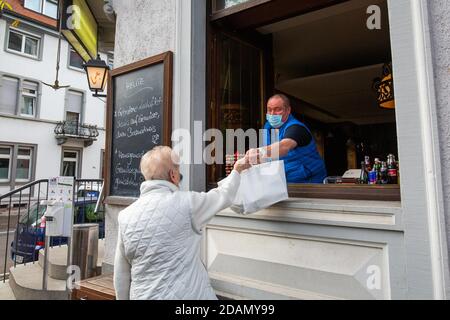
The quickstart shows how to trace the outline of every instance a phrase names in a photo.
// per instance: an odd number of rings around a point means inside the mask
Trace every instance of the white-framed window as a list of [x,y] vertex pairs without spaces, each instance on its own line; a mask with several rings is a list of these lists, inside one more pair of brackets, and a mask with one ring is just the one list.
[[57,19],[58,13],[58,0],[25,0],[24,3],[24,7],[31,10],[45,15],[50,17],[54,19]]
[[34,82],[26,81],[23,82],[22,91],[22,100],[21,115],[24,116],[29,116],[33,117],[36,115],[36,111],[38,91],[38,84]]
[[16,182],[28,182],[31,180],[32,160],[32,150],[33,149],[29,148],[20,147],[18,150],[17,159],[16,178]]
[[80,70],[84,70],[83,67],[84,62],[80,55],[72,48],[70,46],[69,53],[69,67],[74,68]]
[[2,76],[0,79],[0,113],[15,115],[16,113],[17,99],[19,84],[19,79],[7,76]]
[[26,56],[34,58],[38,58],[40,49],[41,37],[34,35],[21,31],[17,29],[10,28],[8,34],[8,41],[7,50],[11,52],[15,52]]
[[45,0],[44,3],[43,13],[48,16],[53,17],[51,18],[57,19],[58,15],[58,1],[56,0]]
[[66,176],[78,178],[79,155],[79,151],[71,150],[63,150],[63,155],[62,172],[62,176]]
[[7,146],[0,146],[0,182],[9,182],[10,180],[11,172],[11,168],[12,160],[11,162],[12,154],[12,148]]

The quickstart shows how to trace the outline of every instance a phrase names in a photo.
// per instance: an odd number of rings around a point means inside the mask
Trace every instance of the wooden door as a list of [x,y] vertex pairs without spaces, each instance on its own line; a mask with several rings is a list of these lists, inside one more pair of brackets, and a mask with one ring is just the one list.
[[[264,36],[256,32],[239,34],[210,23],[208,42],[208,76],[207,87],[209,107],[207,114],[207,129],[219,129],[225,138],[227,129],[241,129],[245,131],[249,129],[259,129],[263,127],[265,118],[264,113],[265,105],[268,95],[273,92],[272,43],[271,37]],[[208,188],[214,187],[217,181],[225,177],[225,158],[221,161],[215,160],[220,163],[207,166]],[[226,156],[226,149],[224,144],[223,149],[223,155]]]

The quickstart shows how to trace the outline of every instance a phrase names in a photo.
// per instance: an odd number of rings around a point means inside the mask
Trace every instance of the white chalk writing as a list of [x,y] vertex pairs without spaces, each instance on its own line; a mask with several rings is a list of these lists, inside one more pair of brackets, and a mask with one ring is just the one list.
[[139,78],[132,81],[126,81],[126,89],[129,90],[139,87],[143,86],[145,84],[144,79],[145,78]]
[[121,117],[126,117],[132,114],[136,113],[141,112],[148,109],[153,109],[153,107],[161,105],[162,101],[162,97],[158,97],[154,96],[151,99],[144,101],[137,105],[128,105],[119,107],[114,113],[114,117],[116,118]]

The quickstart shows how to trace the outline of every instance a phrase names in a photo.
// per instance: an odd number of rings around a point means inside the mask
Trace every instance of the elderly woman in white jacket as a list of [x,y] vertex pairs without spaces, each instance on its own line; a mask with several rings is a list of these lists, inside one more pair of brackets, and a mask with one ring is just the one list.
[[141,196],[137,201],[119,214],[119,230],[114,269],[114,282],[117,300],[156,300],[167,299],[208,300],[217,299],[210,283],[206,269],[200,258],[200,244],[203,228],[217,213],[231,205],[240,184],[240,173],[249,167],[247,158],[237,162],[232,173],[217,188],[206,193],[179,191],[180,176],[178,161],[173,161],[174,153],[170,147],[156,147],[141,159],[141,170],[146,180],[141,186]]

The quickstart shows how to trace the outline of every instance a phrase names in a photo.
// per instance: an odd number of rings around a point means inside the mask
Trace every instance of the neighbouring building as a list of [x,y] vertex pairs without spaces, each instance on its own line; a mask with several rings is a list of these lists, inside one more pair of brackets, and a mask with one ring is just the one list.
[[[264,125],[265,101],[274,93],[283,93],[291,97],[294,114],[311,128],[325,161],[330,178],[325,185],[289,185],[290,199],[253,215],[240,216],[228,209],[218,214],[204,232],[202,255],[217,294],[231,298],[272,299],[448,299],[450,295],[448,248],[450,229],[450,96],[449,89],[450,3],[446,0],[319,0],[315,1],[259,0],[153,0],[143,1],[116,0],[104,2],[115,10],[115,69],[169,51],[174,53],[172,127],[186,129],[194,133],[194,121],[201,121],[204,129],[259,129]],[[334,183],[349,169],[359,169],[366,156],[385,160],[388,154],[394,155],[399,165],[399,174],[393,184],[372,186]],[[224,165],[192,165],[182,167],[185,189],[204,191],[214,187],[225,174]],[[110,196],[106,200],[106,246],[104,270],[112,270],[116,245],[118,212],[136,199]],[[380,81],[384,83],[380,102],[372,89],[374,83],[380,94]],[[93,12],[99,20],[105,15],[100,4]],[[110,37],[114,30],[110,29],[103,37]]]
[[[56,90],[46,85],[55,83],[58,50],[57,13],[57,1],[49,0],[7,0],[12,9],[5,5],[0,20],[0,195],[33,181],[61,175],[87,179],[102,179],[105,133],[105,101],[92,97],[83,68],[83,61],[63,38],[61,42],[59,78],[59,84],[66,87]],[[112,60],[112,54],[102,54],[102,58]]]

